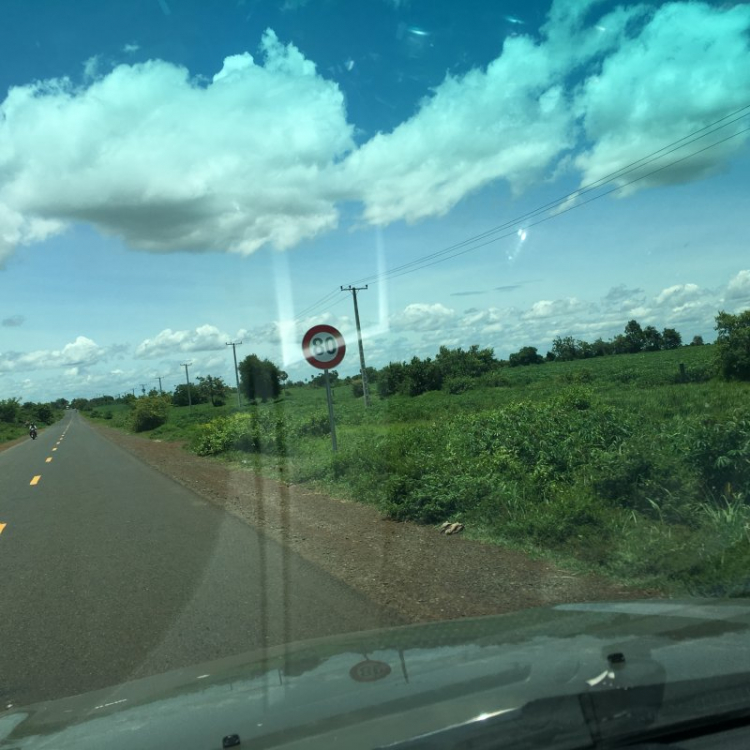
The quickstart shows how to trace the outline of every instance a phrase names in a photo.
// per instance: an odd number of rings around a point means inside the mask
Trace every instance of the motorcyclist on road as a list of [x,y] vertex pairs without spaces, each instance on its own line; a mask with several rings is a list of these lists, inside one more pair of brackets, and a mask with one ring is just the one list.
[[32,439],[36,438],[37,432],[37,428],[34,422],[29,425],[29,434]]

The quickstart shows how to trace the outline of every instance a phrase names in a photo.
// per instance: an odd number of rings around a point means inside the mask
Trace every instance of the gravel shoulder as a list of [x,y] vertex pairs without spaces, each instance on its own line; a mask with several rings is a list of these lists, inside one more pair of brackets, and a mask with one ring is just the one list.
[[90,423],[101,435],[179,483],[291,549],[372,600],[390,607],[411,623],[503,613],[531,607],[570,602],[642,598],[661,595],[657,590],[635,589],[598,576],[578,574],[543,560],[531,558],[523,553],[453,535],[445,536],[434,527],[388,521],[372,506],[341,500],[299,485],[287,484],[187,452],[180,443],[154,441]]

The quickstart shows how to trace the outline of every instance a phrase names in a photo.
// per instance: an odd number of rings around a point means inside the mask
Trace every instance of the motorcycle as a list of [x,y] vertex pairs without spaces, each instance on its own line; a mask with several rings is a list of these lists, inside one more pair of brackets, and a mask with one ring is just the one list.
[[30,436],[32,440],[35,440],[37,436],[37,432],[36,428],[32,427],[29,432]]

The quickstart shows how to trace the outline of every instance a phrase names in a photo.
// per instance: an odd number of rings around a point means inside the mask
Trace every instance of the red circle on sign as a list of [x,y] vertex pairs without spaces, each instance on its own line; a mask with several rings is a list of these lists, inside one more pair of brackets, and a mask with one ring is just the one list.
[[360,682],[372,682],[377,681],[386,677],[391,673],[391,668],[387,663],[368,659],[353,666],[350,670],[350,677],[354,680]]
[[338,366],[344,358],[346,351],[346,346],[342,334],[334,327],[324,324],[319,324],[309,329],[303,338],[302,344],[303,354],[306,360],[314,367],[325,370]]

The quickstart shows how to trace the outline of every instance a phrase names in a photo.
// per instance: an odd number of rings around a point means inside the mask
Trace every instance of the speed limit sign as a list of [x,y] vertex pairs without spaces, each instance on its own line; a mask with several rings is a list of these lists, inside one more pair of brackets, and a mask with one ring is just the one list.
[[342,334],[334,327],[322,324],[311,327],[304,336],[302,341],[303,355],[311,365],[319,369],[327,370],[338,366],[344,358],[346,351],[346,346]]

